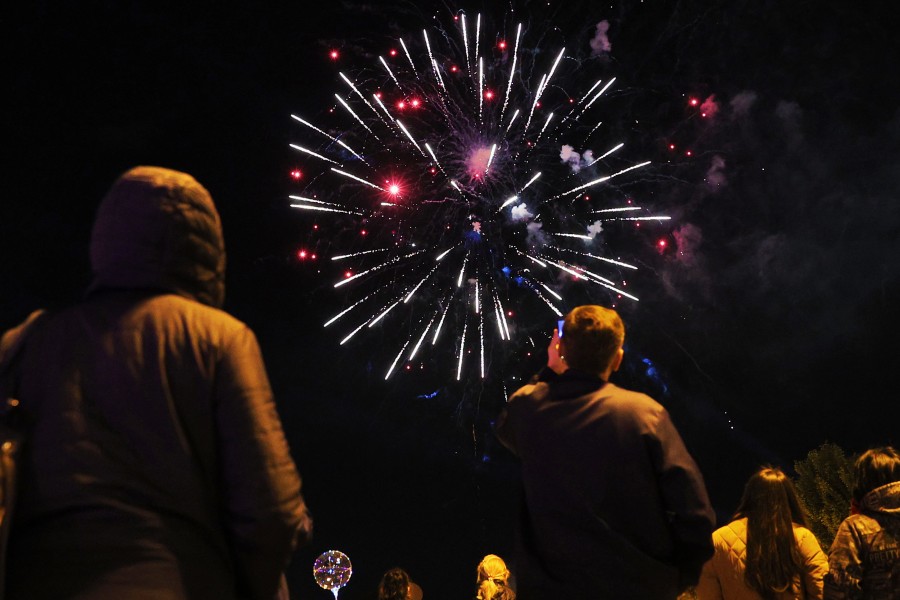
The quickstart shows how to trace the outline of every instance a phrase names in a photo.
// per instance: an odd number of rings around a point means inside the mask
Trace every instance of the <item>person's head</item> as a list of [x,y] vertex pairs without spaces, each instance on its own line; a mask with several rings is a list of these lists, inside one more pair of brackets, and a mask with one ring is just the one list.
[[378,588],[378,600],[422,600],[422,589],[412,581],[407,573],[402,568],[393,568],[386,572],[382,578]]
[[564,335],[560,340],[559,351],[568,367],[606,377],[619,368],[622,359],[625,330],[623,322],[616,311],[595,305],[584,305],[574,309],[567,314],[563,326]]
[[779,469],[775,467],[763,467],[751,476],[745,486],[742,498],[735,517],[745,517],[749,520],[765,519],[776,516],[785,523],[795,523],[806,526],[806,516],[793,482]]
[[90,254],[94,279],[90,289],[153,289],[182,295],[212,306],[221,307],[224,299],[225,250],[220,219],[209,192],[190,175],[165,168],[141,166],[131,169],[116,181],[99,206],[91,235]]
[[771,597],[774,590],[783,589],[801,569],[802,561],[793,531],[793,524],[807,526],[805,513],[792,481],[780,469],[773,467],[764,467],[751,476],[747,483],[735,518],[747,518],[745,582],[764,597]]
[[864,497],[873,490],[887,484],[900,481],[900,454],[891,446],[869,449],[855,461],[855,483],[853,491],[853,499],[860,503]]
[[476,578],[476,582],[478,586],[478,598],[485,600],[491,600],[495,598],[502,598],[509,597],[509,594],[504,594],[508,589],[507,585],[510,573],[503,559],[497,555],[489,554],[482,559],[477,568]]

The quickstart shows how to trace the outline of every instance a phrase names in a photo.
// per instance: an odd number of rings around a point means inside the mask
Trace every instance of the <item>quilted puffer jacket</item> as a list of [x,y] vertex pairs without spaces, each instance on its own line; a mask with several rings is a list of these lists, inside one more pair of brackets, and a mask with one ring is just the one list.
[[[743,518],[734,521],[718,529],[713,533],[714,555],[704,566],[697,589],[699,600],[762,600],[761,596],[746,584],[744,578],[746,558],[747,519]],[[776,596],[776,600],[822,599],[823,578],[828,568],[827,559],[813,533],[804,527],[794,524],[794,535],[804,563],[802,576],[797,576],[789,589]]]
[[[129,171],[115,184],[99,208],[91,240],[91,257],[95,278],[87,298],[79,305],[47,315],[28,335],[21,354],[19,396],[31,426],[8,556],[8,599],[273,599],[282,573],[296,542],[309,535],[311,524],[300,491],[300,481],[286,444],[255,335],[243,324],[219,309],[224,297],[224,247],[219,218],[209,194],[191,176],[159,168],[141,167]],[[0,354],[17,345],[18,330],[3,336]]]
[[877,488],[865,496],[860,504],[860,514],[852,515],[843,521],[839,528],[829,554],[830,571],[825,580],[825,600],[900,600],[900,482],[894,482]]

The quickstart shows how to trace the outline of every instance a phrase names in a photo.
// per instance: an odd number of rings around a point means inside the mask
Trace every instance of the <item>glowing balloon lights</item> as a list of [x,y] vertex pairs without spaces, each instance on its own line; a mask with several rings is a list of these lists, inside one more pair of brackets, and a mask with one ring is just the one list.
[[341,552],[336,550],[331,550],[323,553],[314,561],[313,575],[317,584],[324,589],[330,590],[334,595],[337,600],[340,588],[346,586],[352,574],[352,565],[348,556]]

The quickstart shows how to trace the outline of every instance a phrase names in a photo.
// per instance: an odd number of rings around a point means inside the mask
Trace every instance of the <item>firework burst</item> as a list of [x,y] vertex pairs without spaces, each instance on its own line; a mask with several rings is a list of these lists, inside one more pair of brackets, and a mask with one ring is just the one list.
[[347,290],[347,304],[324,323],[343,346],[370,329],[392,323],[398,334],[394,349],[385,348],[383,363],[385,380],[439,344],[453,349],[454,363],[446,372],[461,380],[467,373],[487,377],[493,355],[516,337],[519,308],[539,306],[550,315],[562,316],[570,286],[593,287],[598,302],[639,301],[626,290],[625,275],[638,267],[608,252],[601,231],[609,221],[663,221],[669,217],[648,214],[613,184],[633,177],[650,162],[620,158],[625,143],[604,136],[604,96],[614,89],[616,79],[603,73],[588,74],[604,66],[580,59],[564,47],[544,48],[527,45],[528,31],[520,24],[488,36],[485,19],[458,14],[449,29],[424,29],[395,42],[400,46],[376,58],[369,67],[350,73],[339,71],[333,114],[342,124],[323,128],[295,114],[299,140],[290,146],[305,158],[304,172],[319,168],[319,174],[290,200],[295,209],[338,220],[343,232],[329,240],[329,259],[343,268],[333,287]]

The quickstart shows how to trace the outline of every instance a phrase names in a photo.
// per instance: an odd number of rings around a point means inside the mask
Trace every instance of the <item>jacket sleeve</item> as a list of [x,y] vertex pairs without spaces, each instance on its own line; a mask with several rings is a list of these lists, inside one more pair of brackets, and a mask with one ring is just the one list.
[[298,540],[304,541],[310,536],[312,524],[300,492],[301,482],[290,454],[275,407],[258,344],[252,331],[244,326],[224,349],[216,379],[216,417],[225,526],[229,536],[236,567],[240,597],[270,600],[275,596],[281,575]]
[[803,585],[807,600],[823,600],[823,579],[828,570],[828,561],[817,540],[813,533],[807,529],[803,529],[799,542],[799,548],[804,562]]
[[712,558],[704,564],[696,590],[698,600],[724,600],[723,592],[715,569],[714,558]]
[[673,565],[679,570],[682,588],[697,584],[703,564],[714,554],[711,537],[715,524],[715,519],[701,474],[665,410],[660,406],[653,431],[648,439],[649,451],[657,473],[662,501],[669,520],[674,543]]
[[825,600],[859,600],[863,599],[862,580],[862,564],[859,550],[860,546],[857,532],[848,520],[844,520],[839,527],[829,553],[829,571],[824,577],[824,586],[823,596]]

